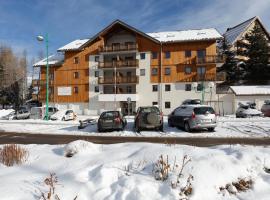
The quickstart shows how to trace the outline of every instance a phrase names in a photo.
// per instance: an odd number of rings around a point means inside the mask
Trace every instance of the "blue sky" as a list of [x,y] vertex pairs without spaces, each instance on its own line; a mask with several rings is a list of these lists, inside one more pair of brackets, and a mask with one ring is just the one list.
[[49,46],[49,52],[54,53],[58,48],[75,39],[82,38],[89,38],[99,31],[115,19],[120,19],[133,26],[145,32],[177,30],[216,27],[222,34],[227,27],[233,26],[256,15],[260,16],[267,29],[270,31],[270,0],[184,0],[165,0],[161,1],[157,0],[107,0],[109,1],[98,0],[0,0],[0,43],[11,46],[18,53],[26,49],[30,58],[37,57],[39,51],[44,50],[45,46],[35,40],[35,36],[41,34],[48,32],[50,41]]

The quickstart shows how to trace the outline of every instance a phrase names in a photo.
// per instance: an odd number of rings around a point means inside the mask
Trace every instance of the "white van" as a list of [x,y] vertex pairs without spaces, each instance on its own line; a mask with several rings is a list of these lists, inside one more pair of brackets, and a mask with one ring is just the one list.
[[[45,106],[41,107],[32,107],[30,113],[31,111],[30,118],[33,119],[43,119],[45,118],[46,108]],[[49,106],[51,107],[48,107],[48,115],[50,119],[50,116],[57,112],[58,110],[57,108],[53,107]]]

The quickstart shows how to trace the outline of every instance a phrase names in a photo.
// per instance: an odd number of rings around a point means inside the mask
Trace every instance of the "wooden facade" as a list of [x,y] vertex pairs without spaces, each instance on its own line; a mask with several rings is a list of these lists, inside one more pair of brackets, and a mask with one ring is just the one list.
[[[147,52],[156,53],[157,58],[151,58],[151,70],[156,67],[157,71],[156,76],[151,73],[146,75],[150,76],[151,83],[157,83],[162,82],[166,83],[189,82],[196,79],[198,67],[205,67],[205,76],[207,81],[207,76],[216,78],[216,64],[207,62],[197,62],[198,57],[197,52],[199,50],[205,50],[206,56],[216,56],[216,40],[197,41],[166,43],[160,43],[150,39],[142,34],[140,34],[125,28],[126,30],[131,32],[136,37],[136,52]],[[55,103],[84,102],[89,102],[89,56],[99,54],[101,50],[106,50],[104,46],[106,39],[106,35],[110,35],[110,31],[115,33],[119,27],[118,25],[110,30],[106,30],[106,34],[98,36],[95,40],[90,42],[80,50],[64,51],[64,63],[60,66],[50,66],[50,76],[53,84],[50,85],[50,100]],[[58,87],[72,87],[72,94],[68,96],[62,96],[58,95]],[[45,84],[40,86],[40,100],[45,101]],[[41,80],[46,80],[45,76],[46,72],[45,67],[41,67]],[[188,50],[192,52],[190,57],[186,57],[184,53]],[[185,67],[191,67],[191,72],[187,74],[185,71]],[[165,53],[170,51],[170,58],[165,58]],[[169,69],[170,73],[166,75],[165,72]],[[162,68],[162,73],[160,73]]]

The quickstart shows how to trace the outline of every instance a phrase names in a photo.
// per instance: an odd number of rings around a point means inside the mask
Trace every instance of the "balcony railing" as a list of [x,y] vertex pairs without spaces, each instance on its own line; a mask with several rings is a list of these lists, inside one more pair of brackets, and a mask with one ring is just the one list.
[[224,73],[208,73],[204,74],[196,74],[180,80],[177,82],[192,82],[209,81],[225,81],[226,79],[226,74]]
[[[32,85],[35,86],[41,86],[46,85],[46,80],[32,80]],[[54,83],[54,81],[53,80],[49,80],[49,85],[53,85]]]
[[224,57],[223,56],[213,55],[207,55],[203,57],[196,57],[196,63],[199,64],[204,64],[219,63],[224,63],[225,61]]
[[138,80],[138,76],[133,76],[129,77],[116,77],[116,81],[114,77],[99,77],[98,82],[100,84],[116,84],[114,83],[118,84],[129,83],[133,83],[137,84],[139,79]]
[[99,49],[100,52],[112,52],[127,51],[134,51],[138,49],[138,45],[136,44],[120,44],[118,45],[110,45],[100,46]]
[[135,59],[134,60],[130,60],[116,61],[111,61],[99,62],[98,65],[99,68],[111,68],[118,67],[116,68],[120,67],[118,68],[125,67],[138,67],[139,63],[139,61]]

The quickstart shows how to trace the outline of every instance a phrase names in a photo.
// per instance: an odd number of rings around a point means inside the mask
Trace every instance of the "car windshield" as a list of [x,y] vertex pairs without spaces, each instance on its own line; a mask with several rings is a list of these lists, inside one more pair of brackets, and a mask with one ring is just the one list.
[[207,112],[211,114],[215,114],[215,112],[213,108],[211,107],[197,107],[199,108],[194,108],[194,113],[197,114],[206,114]]
[[106,112],[102,114],[101,118],[112,118],[119,117],[119,113],[116,111],[109,111],[111,112]]
[[159,114],[159,109],[156,107],[144,107],[143,109],[142,107],[140,111],[143,113],[146,113],[155,112]]

